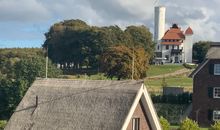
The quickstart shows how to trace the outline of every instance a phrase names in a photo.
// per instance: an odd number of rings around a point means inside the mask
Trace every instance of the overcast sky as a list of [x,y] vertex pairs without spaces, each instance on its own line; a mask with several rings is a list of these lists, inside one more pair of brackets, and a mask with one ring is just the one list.
[[[41,47],[41,46],[45,40],[44,33],[47,32],[51,25],[57,22],[67,19],[80,19],[86,22],[90,25],[102,26],[111,25],[118,25],[123,28],[129,25],[144,25],[150,28],[150,29],[153,34],[154,13],[155,0],[0,0],[0,48],[9,47]],[[167,28],[173,24],[171,23],[177,23],[184,30],[190,25],[194,32],[194,41],[205,40],[216,41],[220,41],[219,37],[220,31],[220,8],[220,0],[160,0],[160,4],[166,6],[166,24]]]

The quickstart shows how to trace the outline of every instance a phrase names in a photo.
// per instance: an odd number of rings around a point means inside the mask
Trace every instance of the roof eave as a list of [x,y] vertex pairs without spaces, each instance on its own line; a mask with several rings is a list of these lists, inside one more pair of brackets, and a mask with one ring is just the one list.
[[[156,111],[154,107],[151,99],[144,84],[143,83],[139,90],[132,105],[126,118],[121,129],[122,130],[126,130],[128,126],[134,112],[138,104],[141,99],[144,100],[145,105],[144,110],[150,114],[147,114],[147,116],[151,116],[147,118],[150,118],[150,126],[151,126],[153,130],[162,130],[159,120],[158,115],[157,117]],[[142,98],[143,97],[145,98]]]
[[187,77],[194,78],[195,75],[207,64],[210,59],[205,59],[195,70]]

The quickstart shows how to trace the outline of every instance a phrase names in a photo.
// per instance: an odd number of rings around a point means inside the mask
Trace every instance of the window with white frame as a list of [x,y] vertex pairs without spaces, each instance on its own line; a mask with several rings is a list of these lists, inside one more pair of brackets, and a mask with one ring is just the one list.
[[220,87],[217,87],[213,88],[213,97],[216,98],[220,98]]
[[214,110],[213,113],[213,120],[216,121],[220,120],[220,110]]
[[133,118],[132,121],[132,130],[140,130],[140,118]]
[[220,64],[214,64],[214,75],[220,75]]

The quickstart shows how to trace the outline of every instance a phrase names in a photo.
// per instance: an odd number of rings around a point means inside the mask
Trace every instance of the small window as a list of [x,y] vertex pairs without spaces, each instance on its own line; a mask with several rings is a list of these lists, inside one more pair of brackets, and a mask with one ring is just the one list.
[[169,50],[169,45],[166,45],[166,50]]
[[157,50],[161,49],[160,48],[159,44],[157,47]]
[[218,110],[214,110],[213,113],[213,120],[216,121],[220,120],[220,111]]
[[174,45],[172,45],[172,49],[174,49]]
[[220,64],[214,64],[214,75],[220,75]]
[[220,98],[220,87],[215,87],[213,90],[213,97],[216,98]]
[[132,130],[140,130],[140,118],[133,118],[132,121]]

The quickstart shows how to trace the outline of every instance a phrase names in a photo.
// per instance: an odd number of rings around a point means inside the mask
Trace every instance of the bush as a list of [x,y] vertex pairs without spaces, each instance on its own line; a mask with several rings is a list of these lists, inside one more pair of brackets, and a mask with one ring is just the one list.
[[198,66],[195,64],[190,64],[184,63],[183,66],[188,69],[194,69]]
[[0,130],[3,130],[7,123],[8,122],[4,120],[0,120]]
[[199,130],[200,129],[197,123],[194,121],[188,118],[187,118],[181,122],[179,130]]
[[208,130],[220,130],[220,121],[217,121],[217,123],[216,121],[214,125],[211,125],[211,128]]
[[192,93],[185,92],[185,93],[174,95],[173,94],[167,95],[159,95],[151,94],[151,98],[154,104],[155,103],[163,103],[178,104],[188,104],[192,102]]
[[169,120],[167,120],[161,116],[160,119],[160,123],[163,130],[170,130],[170,123],[167,121]]

